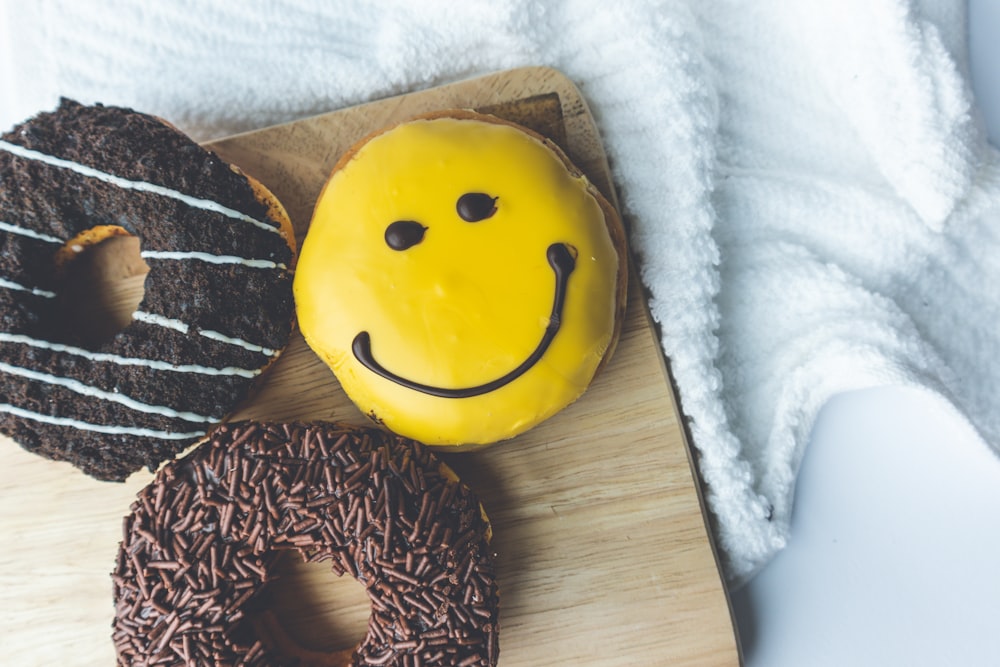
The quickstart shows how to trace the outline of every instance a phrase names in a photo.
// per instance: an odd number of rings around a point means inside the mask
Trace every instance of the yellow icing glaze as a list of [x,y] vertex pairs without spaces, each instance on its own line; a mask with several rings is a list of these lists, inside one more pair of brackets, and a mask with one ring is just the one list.
[[[602,210],[583,177],[574,177],[550,149],[533,137],[509,125],[465,119],[437,118],[409,121],[370,139],[333,173],[320,196],[298,262],[294,284],[298,321],[307,343],[331,368],[348,395],[360,409],[397,433],[433,445],[478,445],[509,438],[530,428],[576,400],[589,385],[614,336],[619,256],[606,227]],[[505,385],[477,396],[455,398],[430,395],[377,375],[359,362],[351,344],[362,330],[370,334],[372,356],[390,372],[425,385],[453,389],[483,385],[507,374],[530,357],[545,334],[553,307],[556,279],[545,253],[554,242],[568,245],[576,263],[568,278],[560,328],[537,363]],[[494,215],[477,222],[465,222],[456,211],[456,202],[465,193],[484,193],[497,198]],[[386,227],[399,220],[415,221],[425,228],[421,241],[401,251],[390,248],[385,239]]]

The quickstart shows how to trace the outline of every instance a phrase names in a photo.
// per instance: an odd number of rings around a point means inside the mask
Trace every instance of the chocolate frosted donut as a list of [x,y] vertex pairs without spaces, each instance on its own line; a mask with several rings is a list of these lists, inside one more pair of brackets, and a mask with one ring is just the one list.
[[332,424],[275,424],[246,422],[221,426],[206,443],[181,460],[167,464],[137,497],[126,523],[113,579],[116,611],[113,636],[119,664],[258,665],[295,664],[305,653],[271,622],[260,604],[282,550],[297,550],[307,561],[327,561],[336,575],[349,574],[365,584],[372,606],[367,635],[356,649],[325,655],[327,665],[495,665],[498,654],[498,595],[489,543],[490,527],[474,494],[423,445],[376,429],[360,429]]
[[[287,343],[293,319],[290,269],[295,255],[289,220],[280,204],[263,187],[162,121],[124,108],[88,106],[64,99],[55,112],[39,114],[0,137],[0,431],[36,454],[69,461],[97,479],[120,480],[143,466],[153,467],[198,440],[233,409]],[[65,323],[60,267],[79,250],[110,235],[127,233],[139,238],[141,256],[149,266],[143,298],[129,325],[99,347],[84,342]]]

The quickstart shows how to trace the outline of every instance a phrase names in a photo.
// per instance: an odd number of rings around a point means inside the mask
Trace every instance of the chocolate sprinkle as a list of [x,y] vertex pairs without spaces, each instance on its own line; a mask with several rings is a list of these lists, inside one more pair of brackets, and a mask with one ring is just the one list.
[[327,561],[335,574],[352,576],[365,585],[372,606],[367,635],[353,653],[350,665],[495,665],[498,657],[498,595],[487,524],[477,499],[424,445],[382,431],[331,424],[289,424],[244,422],[221,426],[207,443],[182,460],[167,464],[137,497],[123,526],[124,537],[112,577],[116,610],[112,636],[120,665],[295,665],[294,653],[261,628],[263,592],[274,577],[281,551],[295,549],[309,562]]

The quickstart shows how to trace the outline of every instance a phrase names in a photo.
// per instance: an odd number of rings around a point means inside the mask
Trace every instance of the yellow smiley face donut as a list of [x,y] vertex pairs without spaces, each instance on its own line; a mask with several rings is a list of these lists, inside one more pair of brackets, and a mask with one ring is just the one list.
[[300,255],[293,287],[300,327],[309,346],[330,366],[347,394],[364,413],[397,433],[432,445],[481,445],[519,435],[573,402],[583,393],[616,343],[625,303],[626,261],[624,232],[615,211],[555,145],[530,131],[490,116],[454,111],[413,119],[366,138],[339,161],[320,196]]

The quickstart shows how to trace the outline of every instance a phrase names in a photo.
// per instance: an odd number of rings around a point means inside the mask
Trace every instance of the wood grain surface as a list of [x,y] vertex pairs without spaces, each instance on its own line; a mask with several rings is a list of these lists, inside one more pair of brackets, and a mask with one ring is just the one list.
[[[581,400],[519,438],[476,451],[441,455],[479,495],[493,523],[502,600],[500,665],[737,665],[739,654],[727,596],[719,573],[674,396],[637,281],[633,277],[627,316],[616,353]],[[113,610],[110,577],[125,515],[136,492],[152,479],[148,472],[135,473],[125,484],[98,483],[70,467],[27,454],[8,439],[1,438],[4,465],[0,470],[0,640],[7,665],[114,665],[110,629]],[[305,236],[315,199],[340,153],[374,129],[419,113],[448,108],[478,108],[526,124],[555,140],[613,202],[614,192],[600,138],[580,91],[559,72],[545,68],[524,68],[350,108],[217,141],[209,146],[268,186],[288,208],[299,242]],[[328,569],[287,557],[269,593],[287,631],[309,649],[332,650],[350,646],[363,635],[369,608],[361,584],[334,576]],[[365,423],[332,376],[296,332],[287,350],[264,379],[263,387],[233,417],[281,420],[332,420]],[[124,239],[103,248],[96,280],[108,283],[104,299],[109,310],[130,313],[141,294],[142,268],[136,244]]]

